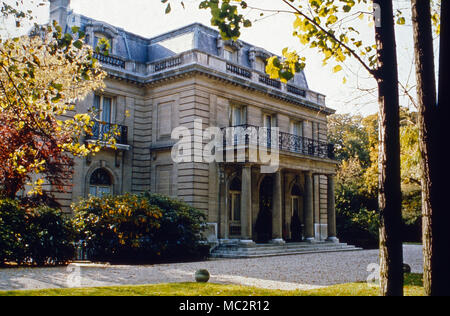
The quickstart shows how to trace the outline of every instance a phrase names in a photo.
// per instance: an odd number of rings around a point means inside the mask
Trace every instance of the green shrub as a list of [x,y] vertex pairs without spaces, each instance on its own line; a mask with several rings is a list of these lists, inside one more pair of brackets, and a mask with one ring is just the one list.
[[363,209],[349,213],[343,212],[338,212],[337,217],[338,238],[342,241],[365,249],[377,249],[379,246],[379,215],[374,211],[369,211],[364,209]]
[[66,263],[74,258],[74,247],[75,233],[70,220],[59,210],[54,209],[45,206],[41,206],[31,211],[32,212],[28,222],[28,245],[29,243],[28,256],[38,265],[51,264],[56,265]]
[[202,214],[185,203],[160,195],[147,193],[139,196],[129,194],[118,196],[90,197],[73,205],[75,216],[74,222],[79,234],[79,238],[85,241],[90,253],[90,258],[94,260],[117,262],[152,262],[165,259],[188,259],[198,257],[203,248],[198,243],[201,230],[204,223]]
[[152,257],[156,255],[157,251],[148,246],[159,225],[158,219],[163,215],[159,208],[149,204],[147,200],[133,195],[128,194],[120,196],[89,197],[72,206],[73,210],[75,214],[74,225],[78,232],[79,239],[84,240],[89,251],[91,259],[105,261],[118,261],[126,259],[145,260],[147,256]]
[[21,202],[8,199],[0,199],[0,264],[7,262],[14,262],[20,265],[24,264],[41,265],[53,265],[66,263],[73,258],[74,252],[74,232],[69,221],[62,212],[45,206],[38,207],[20,204]]
[[356,176],[354,178],[342,179],[337,183],[336,190],[336,216],[338,237],[340,241],[348,243],[366,249],[374,249],[379,247],[379,216],[377,210],[377,203],[376,196],[368,196],[362,193],[360,181]]
[[202,238],[201,234],[204,230],[206,223],[206,217],[203,213],[186,203],[160,194],[145,193],[144,196],[148,199],[149,203],[158,207],[162,210],[162,216],[160,222],[160,226],[155,235],[155,240],[158,244],[161,253],[161,257],[168,259],[200,259],[209,256],[209,246],[201,244]]
[[8,261],[16,262],[20,264],[24,262],[27,256],[26,243],[26,238],[27,234],[26,229],[26,211],[21,207],[17,201],[6,199],[0,199],[0,265]]

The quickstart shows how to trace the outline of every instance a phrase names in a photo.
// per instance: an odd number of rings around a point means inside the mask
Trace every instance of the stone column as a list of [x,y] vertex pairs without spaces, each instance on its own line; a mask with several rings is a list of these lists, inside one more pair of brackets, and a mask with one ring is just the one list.
[[278,244],[283,244],[285,243],[282,237],[282,178],[282,173],[280,169],[275,175],[274,179],[273,198],[272,221],[272,238],[271,243]]
[[251,245],[255,243],[252,240],[252,197],[251,174],[251,166],[244,166],[242,169],[242,179],[241,202],[241,243],[247,245]]
[[304,210],[305,212],[305,235],[306,241],[312,242],[315,240],[314,225],[314,221],[313,198],[313,187],[312,172],[309,171],[305,173],[305,202],[304,200],[305,206]]
[[335,180],[334,175],[328,175],[327,178],[328,178],[327,185],[327,206],[328,228],[328,236],[327,241],[335,242],[338,243],[336,227],[336,222],[335,199]]

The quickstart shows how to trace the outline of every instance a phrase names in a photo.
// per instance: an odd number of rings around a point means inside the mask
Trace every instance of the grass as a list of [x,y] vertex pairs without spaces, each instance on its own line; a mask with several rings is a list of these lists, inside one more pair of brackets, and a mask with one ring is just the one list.
[[[336,285],[320,289],[304,291],[298,291],[268,290],[264,289],[234,285],[227,285],[208,283],[204,284],[196,283],[173,283],[169,284],[164,284],[133,286],[123,286],[69,289],[53,289],[22,291],[0,291],[0,296],[379,296],[379,288],[369,286],[365,283],[353,283]],[[422,286],[423,282],[421,274],[408,274],[405,278],[405,295],[410,296],[423,296],[424,294]]]

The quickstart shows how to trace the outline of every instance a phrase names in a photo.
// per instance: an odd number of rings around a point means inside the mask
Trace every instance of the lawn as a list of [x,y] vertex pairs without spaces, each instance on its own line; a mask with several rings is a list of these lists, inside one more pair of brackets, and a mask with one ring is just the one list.
[[[172,284],[159,284],[153,285],[131,286],[100,287],[94,288],[64,289],[53,289],[26,291],[0,291],[0,296],[375,296],[379,295],[379,288],[370,287],[365,283],[352,283],[332,286],[316,290],[298,291],[269,290],[257,288],[234,285],[189,283],[174,283]],[[410,296],[423,296],[422,275],[418,274],[407,274],[405,280],[405,295]]]

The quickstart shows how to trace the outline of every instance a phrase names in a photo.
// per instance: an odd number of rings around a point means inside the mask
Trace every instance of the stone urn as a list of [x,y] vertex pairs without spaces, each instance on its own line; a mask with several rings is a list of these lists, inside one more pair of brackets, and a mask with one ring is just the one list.
[[403,264],[403,272],[405,273],[409,273],[407,274],[411,273],[411,267],[407,264]]
[[196,282],[201,283],[206,283],[209,281],[210,277],[210,276],[209,272],[205,269],[200,269],[195,272],[195,278]]

